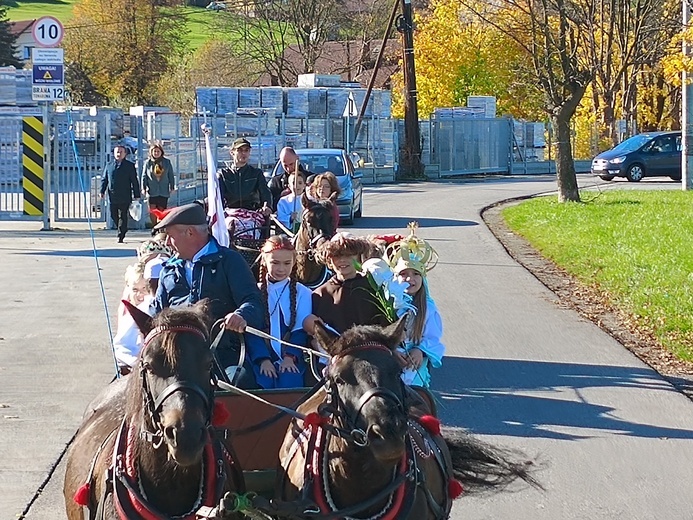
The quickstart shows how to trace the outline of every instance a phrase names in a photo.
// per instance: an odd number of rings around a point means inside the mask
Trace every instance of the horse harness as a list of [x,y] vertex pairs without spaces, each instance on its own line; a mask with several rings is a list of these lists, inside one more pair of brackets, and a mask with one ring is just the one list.
[[[140,356],[140,370],[144,404],[150,419],[156,428],[155,432],[148,431],[143,425],[138,433],[132,425],[128,426],[126,416],[119,427],[112,431],[102,443],[93,458],[85,485],[90,486],[97,461],[115,434],[116,439],[97,506],[95,520],[105,519],[105,506],[108,496],[112,494],[115,510],[122,520],[166,520],[170,518],[178,520],[194,520],[198,518],[197,511],[201,506],[214,507],[221,501],[229,472],[236,490],[244,490],[243,480],[232,453],[215,435],[211,422],[213,407],[213,393],[204,391],[199,385],[189,381],[178,381],[169,385],[154,399],[147,380],[147,367]],[[195,395],[201,398],[207,410],[207,422],[206,427],[208,439],[203,452],[203,468],[197,501],[189,512],[183,515],[171,517],[160,512],[147,500],[135,462],[135,444],[138,437],[151,443],[154,449],[158,449],[163,445],[164,437],[160,414],[164,401],[178,391]],[[165,332],[182,332],[193,333],[208,342],[207,334],[196,326],[158,326],[148,333],[144,340],[142,350],[156,337]],[[89,517],[88,507],[84,507],[85,519]],[[234,471],[227,472],[227,467]]]
[[[436,519],[448,518],[453,502],[445,492],[442,505],[438,503],[426,485],[425,472],[421,469],[419,460],[426,460],[433,456],[444,478],[452,472],[439,446],[427,430],[413,418],[407,418],[408,427],[405,439],[405,453],[393,473],[392,482],[369,499],[355,505],[338,509],[331,496],[329,478],[329,462],[326,451],[333,434],[359,447],[365,447],[368,443],[367,434],[355,425],[364,407],[372,398],[379,397],[394,402],[399,412],[406,415],[406,410],[401,398],[388,388],[374,387],[363,394],[359,400],[355,417],[349,417],[335,387],[328,376],[326,386],[328,398],[319,407],[320,421],[307,416],[303,426],[281,466],[286,467],[306,442],[304,476],[301,501],[294,503],[284,503],[288,510],[273,513],[290,518],[308,518],[322,520],[396,520],[407,517],[414,505],[418,488],[422,490],[429,508]],[[366,510],[387,498],[386,504],[382,510],[367,518],[357,518],[353,516]],[[374,349],[392,351],[384,345],[374,342],[368,342],[349,350],[348,354],[358,350]],[[347,427],[339,428],[330,421],[331,417]]]

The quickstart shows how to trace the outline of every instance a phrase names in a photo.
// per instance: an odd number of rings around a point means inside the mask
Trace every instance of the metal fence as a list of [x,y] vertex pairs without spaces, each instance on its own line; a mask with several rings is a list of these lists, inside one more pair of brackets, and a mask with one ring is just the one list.
[[22,174],[22,115],[1,115],[0,120],[0,218],[5,219],[11,218],[16,219],[22,217],[23,207],[23,197],[21,180]]

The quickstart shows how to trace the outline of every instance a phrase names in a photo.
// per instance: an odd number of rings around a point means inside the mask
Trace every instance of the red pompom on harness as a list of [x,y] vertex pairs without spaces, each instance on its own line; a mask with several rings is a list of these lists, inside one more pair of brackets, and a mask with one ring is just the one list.
[[74,502],[81,506],[89,506],[89,500],[91,489],[91,485],[87,482],[81,486],[76,492],[73,497]]
[[441,425],[440,420],[435,417],[431,415],[424,415],[417,419],[417,420],[426,431],[430,434],[434,436],[440,436],[441,432]]
[[463,492],[463,487],[461,483],[457,479],[451,478],[448,482],[448,495],[450,499],[454,500],[458,498]]
[[225,404],[221,401],[215,400],[214,404],[211,418],[211,422],[212,426],[217,427],[223,426],[230,417],[230,413],[227,408]]

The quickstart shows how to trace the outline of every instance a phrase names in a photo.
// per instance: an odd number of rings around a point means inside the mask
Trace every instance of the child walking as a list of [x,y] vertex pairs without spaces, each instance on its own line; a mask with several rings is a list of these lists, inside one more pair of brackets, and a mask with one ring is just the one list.
[[430,368],[440,368],[446,348],[441,341],[443,332],[442,319],[434,301],[430,295],[426,275],[435,266],[438,256],[435,250],[424,240],[415,235],[417,223],[410,223],[410,236],[387,247],[386,254],[387,260],[399,280],[410,284],[406,292],[413,297],[413,303],[417,310],[416,314],[408,325],[404,345],[399,351],[402,356],[405,367],[401,378],[406,384],[429,387],[431,379]]
[[[288,238],[282,235],[269,237],[261,251],[260,278],[259,286],[266,302],[266,320],[269,325],[269,335],[300,346],[308,344],[308,337],[303,327],[304,321],[311,316],[312,308],[310,290],[292,278],[296,257],[295,249]],[[253,342],[248,344],[249,352],[258,385],[265,389],[303,387],[306,364],[301,350],[283,345],[278,341],[273,340],[269,342]]]

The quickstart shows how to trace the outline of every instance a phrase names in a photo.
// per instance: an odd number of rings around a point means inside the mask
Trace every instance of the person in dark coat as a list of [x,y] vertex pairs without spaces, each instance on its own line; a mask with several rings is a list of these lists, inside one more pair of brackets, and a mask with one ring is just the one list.
[[128,215],[129,207],[133,199],[140,200],[140,189],[135,165],[126,159],[127,152],[124,146],[116,145],[113,152],[115,161],[109,162],[104,168],[100,191],[102,200],[108,194],[111,217],[118,230],[118,243],[123,242],[128,229]]
[[302,173],[303,177],[308,183],[312,182],[312,178],[314,174],[305,169],[300,163],[300,158],[292,147],[285,147],[280,152],[279,157],[279,161],[283,169],[283,173],[272,178],[269,184],[269,188],[273,199],[273,211],[276,212],[279,199],[285,194],[289,194],[289,176],[297,169]]
[[[243,334],[247,325],[262,330],[265,326],[265,316],[262,296],[248,265],[238,252],[222,246],[210,235],[205,212],[201,204],[193,203],[173,209],[154,227],[155,231],[167,230],[167,243],[178,253],[164,263],[159,278],[159,285],[150,309],[154,315],[165,308],[191,305],[205,298],[209,299],[211,319],[215,321],[223,319],[225,328],[243,335],[248,348],[255,348],[254,344],[264,340],[249,334]],[[237,384],[245,388],[255,388],[255,381],[247,357],[243,367],[239,367],[240,340],[238,335],[227,333],[217,350],[219,362],[228,375],[232,372],[238,370]],[[230,372],[227,367],[234,367]]]
[[232,167],[221,169],[218,173],[220,187],[225,208],[240,208],[262,212],[268,217],[272,207],[272,196],[265,179],[263,171],[249,164],[251,146],[249,140],[240,137],[233,142],[231,150]]

